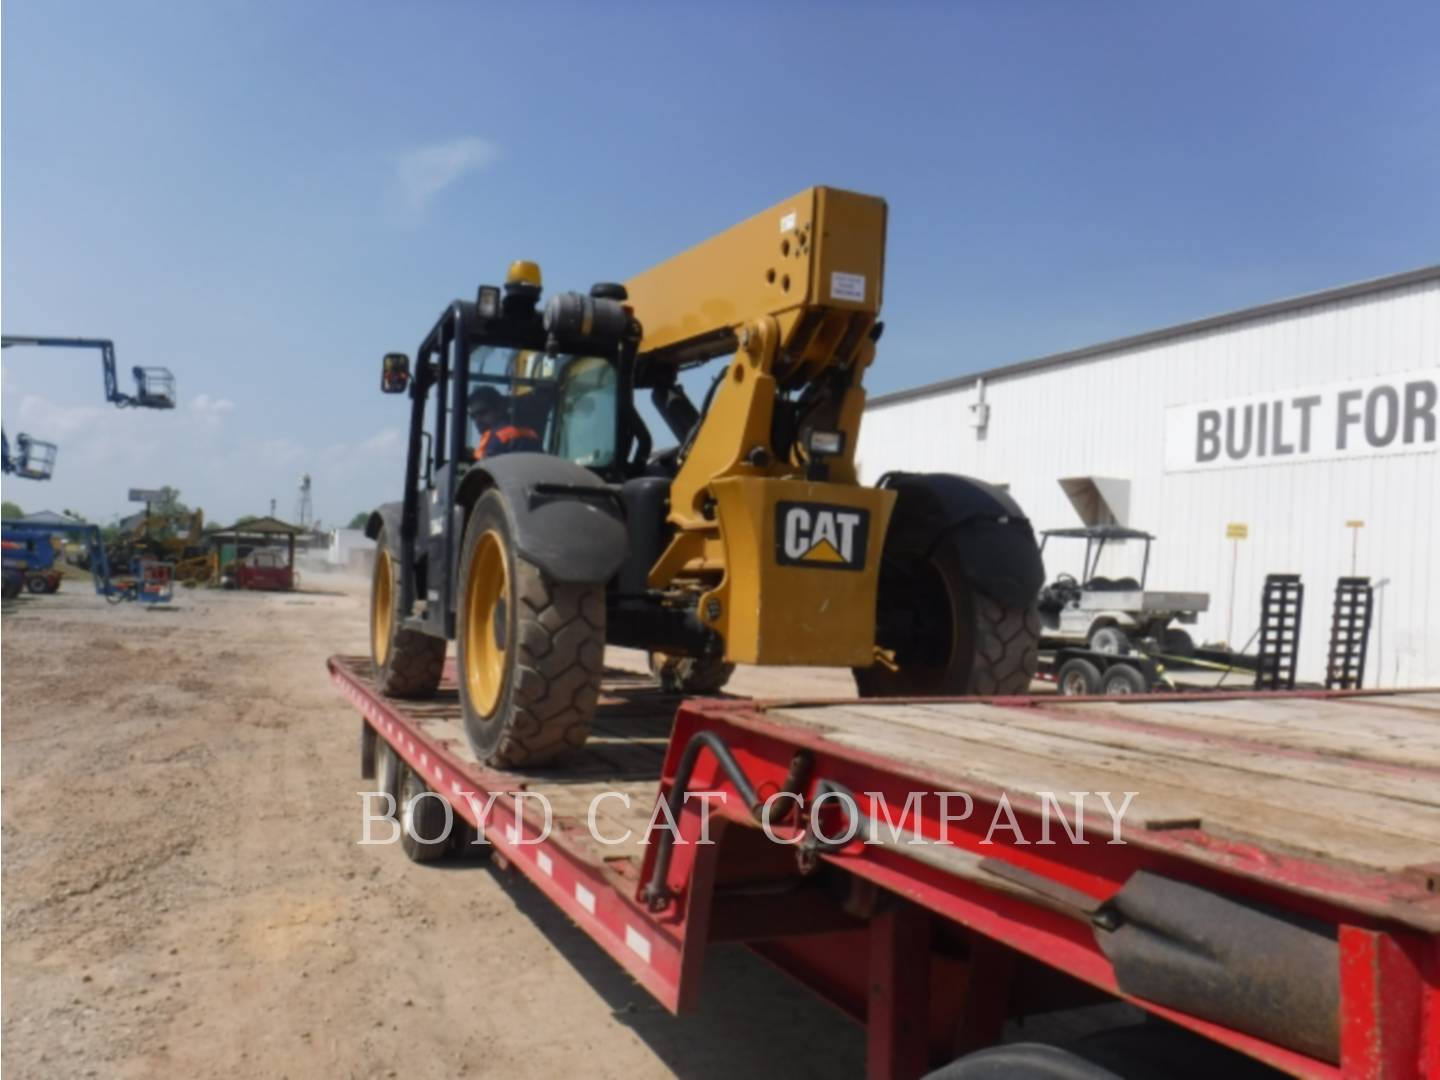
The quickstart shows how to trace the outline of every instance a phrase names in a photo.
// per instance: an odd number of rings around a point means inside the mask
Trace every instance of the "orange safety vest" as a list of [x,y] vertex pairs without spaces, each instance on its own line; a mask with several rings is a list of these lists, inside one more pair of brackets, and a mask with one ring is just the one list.
[[536,432],[529,428],[507,425],[507,426],[486,431],[475,451],[474,458],[478,460],[486,456],[492,449],[492,439],[498,444],[493,449],[501,452],[517,439],[530,439],[538,444],[539,438]]

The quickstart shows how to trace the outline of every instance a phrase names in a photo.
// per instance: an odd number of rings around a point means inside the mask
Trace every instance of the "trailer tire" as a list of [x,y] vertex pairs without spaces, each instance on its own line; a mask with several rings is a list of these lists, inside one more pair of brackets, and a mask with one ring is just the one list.
[[370,615],[371,658],[375,679],[383,693],[398,698],[425,698],[433,695],[442,677],[447,642],[443,639],[401,626],[399,560],[383,527],[376,538],[374,571],[372,575]]
[[541,766],[585,744],[599,696],[605,645],[605,586],[559,582],[518,554],[502,493],[492,490],[481,497],[466,529],[460,569],[457,611],[457,675],[467,735],[475,753],[487,764],[498,767]]
[[1171,1025],[1149,1020],[1136,1024],[1126,1024],[1055,1044],[1036,1042],[1012,1042],[973,1052],[925,1075],[924,1080],[1205,1080],[1220,1075],[1230,1080],[1263,1080],[1281,1075],[1270,1067],[1193,1033],[1177,1030]]
[[50,591],[48,582],[43,574],[36,573],[28,576],[25,582],[26,590],[32,594],[38,595],[46,593]]
[[967,577],[955,540],[943,537],[917,572],[912,569],[890,578],[894,592],[886,597],[886,576],[883,570],[877,606],[902,605],[915,612],[919,625],[911,631],[909,648],[897,650],[895,670],[879,663],[853,671],[861,697],[980,695],[1025,694],[1038,667],[1040,620],[1034,605],[1023,608],[1007,606],[976,590]]
[[376,734],[374,757],[374,773],[375,789],[389,795],[396,800],[396,808],[398,809],[399,772],[403,765],[391,746]]
[[726,661],[721,657],[708,657],[702,658],[679,656],[657,651],[649,651],[649,665],[652,675],[661,689],[672,694],[707,695],[721,691],[735,671],[735,665]]
[[1105,695],[1114,696],[1144,693],[1148,691],[1148,684],[1143,674],[1130,664],[1119,663],[1107,668],[1103,675],[1102,690]]
[[1092,663],[1082,658],[1072,658],[1061,665],[1056,677],[1056,683],[1059,694],[1067,696],[1095,695],[1099,693],[1102,683],[1100,670]]
[[456,819],[453,811],[443,797],[430,790],[410,766],[403,766],[399,782],[400,787],[397,814],[401,829],[400,840],[402,849],[411,861],[419,863],[432,862],[444,856],[451,846],[451,835]]

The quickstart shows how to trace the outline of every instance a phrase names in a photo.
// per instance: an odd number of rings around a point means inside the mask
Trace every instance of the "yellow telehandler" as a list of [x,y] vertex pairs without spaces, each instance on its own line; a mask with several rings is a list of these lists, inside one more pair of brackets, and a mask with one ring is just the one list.
[[[879,198],[816,186],[625,282],[554,295],[542,309],[540,271],[533,263],[513,263],[504,287],[481,286],[474,300],[452,302],[425,337],[415,356],[385,355],[381,390],[411,395],[403,499],[376,509],[365,530],[378,544],[371,604],[372,658],[381,687],[395,697],[425,697],[437,689],[449,639],[456,641],[456,676],[470,740],[479,758],[495,766],[541,765],[584,743],[598,694],[605,643],[646,648],[661,684],[684,693],[716,692],[736,663],[850,667],[863,696],[1024,693],[1037,665],[1038,624],[1033,605],[1044,576],[1032,527],[1008,493],[979,481],[954,475],[891,473],[870,488],[857,481],[855,454],[865,396],[862,384],[879,339],[887,205]],[[682,371],[726,357],[699,407],[682,386]],[[635,403],[644,390],[677,444],[659,450]]]

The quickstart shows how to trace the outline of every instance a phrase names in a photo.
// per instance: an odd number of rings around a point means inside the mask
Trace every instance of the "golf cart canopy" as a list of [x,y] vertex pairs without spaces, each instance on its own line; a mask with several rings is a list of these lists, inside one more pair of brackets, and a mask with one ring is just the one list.
[[[1085,588],[1103,590],[1128,589],[1143,590],[1148,576],[1151,543],[1155,537],[1145,531],[1114,524],[1103,524],[1045,530],[1041,532],[1041,552],[1043,556],[1048,539],[1052,538],[1084,540],[1086,544],[1083,568],[1079,581]],[[1120,542],[1128,540],[1144,541],[1144,555],[1139,579],[1123,578],[1114,581],[1098,576],[1100,561],[1107,542]]]
[[1041,532],[1042,537],[1051,537],[1096,540],[1125,540],[1134,539],[1152,541],[1154,536],[1144,531],[1114,524],[1106,524],[1045,530]]

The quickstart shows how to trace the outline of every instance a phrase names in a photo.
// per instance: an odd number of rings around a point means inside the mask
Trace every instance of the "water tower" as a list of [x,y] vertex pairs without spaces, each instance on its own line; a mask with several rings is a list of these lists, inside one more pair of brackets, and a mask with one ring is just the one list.
[[311,497],[311,489],[312,483],[310,474],[306,473],[301,475],[299,485],[296,516],[296,524],[303,528],[309,528],[313,523],[313,509]]

